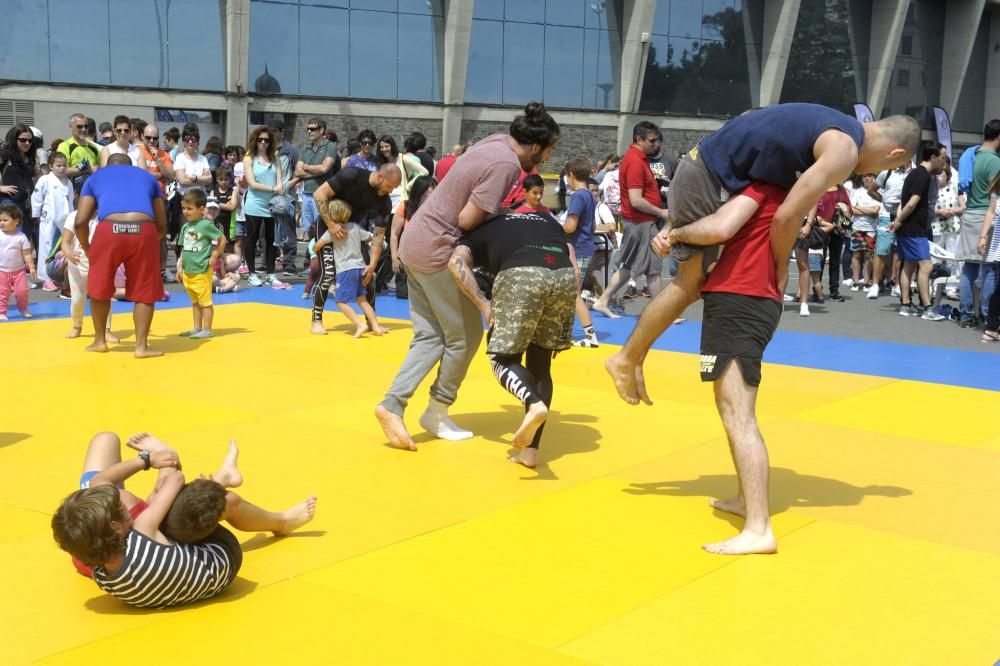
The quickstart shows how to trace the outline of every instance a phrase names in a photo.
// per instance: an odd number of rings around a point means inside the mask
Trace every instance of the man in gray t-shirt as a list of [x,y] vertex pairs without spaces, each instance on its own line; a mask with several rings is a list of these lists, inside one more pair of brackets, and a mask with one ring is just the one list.
[[300,150],[294,173],[293,187],[300,181],[303,185],[300,230],[305,230],[312,226],[320,217],[313,196],[316,189],[341,169],[341,161],[335,144],[326,138],[326,122],[319,118],[310,118],[306,124],[306,130],[310,141]]

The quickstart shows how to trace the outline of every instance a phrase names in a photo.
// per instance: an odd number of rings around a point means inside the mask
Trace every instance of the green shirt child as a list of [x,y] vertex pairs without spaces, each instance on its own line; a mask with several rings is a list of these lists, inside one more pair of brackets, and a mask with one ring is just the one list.
[[210,271],[209,261],[213,251],[213,242],[223,235],[213,222],[207,219],[202,219],[195,222],[186,222],[180,231],[183,245],[182,256],[182,272],[188,275],[196,275]]

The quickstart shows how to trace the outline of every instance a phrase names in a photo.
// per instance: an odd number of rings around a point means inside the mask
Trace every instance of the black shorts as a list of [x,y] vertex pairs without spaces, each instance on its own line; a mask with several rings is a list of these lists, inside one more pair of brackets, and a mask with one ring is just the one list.
[[703,295],[704,307],[701,338],[701,381],[714,381],[719,378],[732,359],[739,361],[744,381],[753,387],[760,386],[762,356],[778,325],[783,303],[767,298],[720,292],[708,292]]
[[226,587],[233,582],[241,567],[243,558],[241,547],[236,537],[227,529],[221,525],[217,525],[213,532],[199,543],[209,543],[218,545],[224,548],[227,552],[230,562],[230,569],[229,578],[226,582]]

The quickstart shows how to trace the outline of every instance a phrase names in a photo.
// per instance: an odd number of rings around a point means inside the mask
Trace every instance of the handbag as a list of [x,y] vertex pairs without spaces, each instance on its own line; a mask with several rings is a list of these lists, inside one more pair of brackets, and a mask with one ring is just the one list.
[[294,198],[288,194],[276,194],[269,199],[267,205],[268,211],[275,216],[294,217],[295,211]]

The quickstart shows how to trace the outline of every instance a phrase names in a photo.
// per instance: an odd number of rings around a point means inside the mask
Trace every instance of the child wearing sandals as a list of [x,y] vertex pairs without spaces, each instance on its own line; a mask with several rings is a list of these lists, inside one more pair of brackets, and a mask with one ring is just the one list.
[[[138,457],[122,461],[119,438],[113,433],[101,432],[91,440],[85,459],[81,487],[62,502],[52,519],[53,533],[58,546],[79,560],[78,569],[86,574],[88,566],[98,587],[128,604],[146,608],[164,608],[202,600],[221,594],[234,579],[242,563],[242,552],[235,535],[217,523],[221,518],[240,531],[270,531],[279,536],[287,534],[313,519],[317,499],[313,496],[284,512],[272,513],[247,502],[227,488],[240,486],[243,480],[237,466],[238,451],[233,443],[217,474],[185,485],[178,454],[163,442],[145,433],[131,437],[126,445],[139,452]],[[125,480],[140,471],[152,468],[160,470],[154,490],[145,502],[123,489]]]

